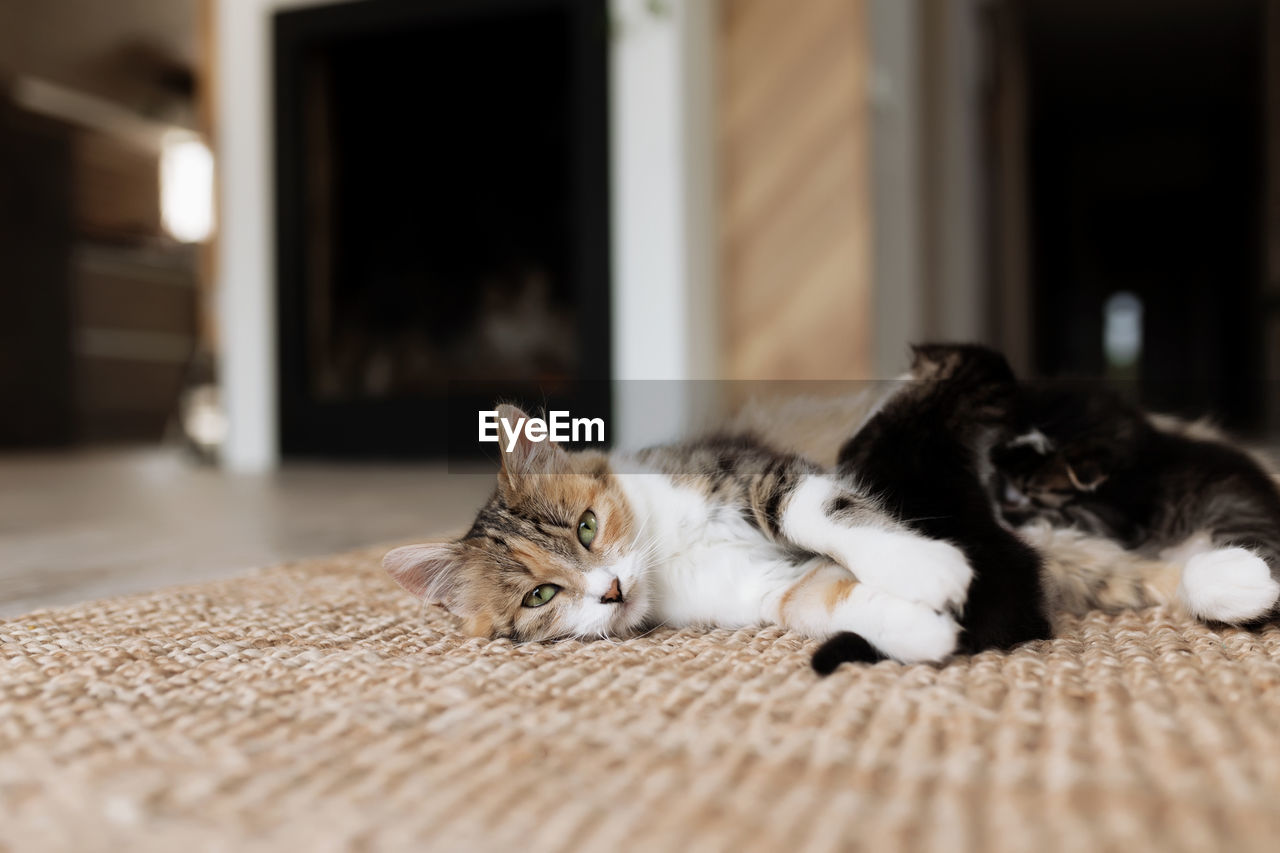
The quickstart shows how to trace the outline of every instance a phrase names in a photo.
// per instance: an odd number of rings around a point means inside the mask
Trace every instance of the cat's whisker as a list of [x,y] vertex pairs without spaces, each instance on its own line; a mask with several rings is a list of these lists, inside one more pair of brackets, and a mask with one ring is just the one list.
[[661,621],[644,631],[631,637],[630,639],[639,639],[647,636],[653,633],[659,629],[667,626],[667,621]]
[[900,519],[903,524],[909,524],[917,522],[936,520],[944,518],[948,516],[919,516],[917,517]]
[[658,546],[656,540],[638,551],[637,556],[637,561],[645,571],[650,569],[656,564],[658,556]]
[[598,630],[597,634],[600,641],[603,641],[615,646],[619,646],[622,644],[622,640],[613,636],[608,633],[608,628],[606,627]]

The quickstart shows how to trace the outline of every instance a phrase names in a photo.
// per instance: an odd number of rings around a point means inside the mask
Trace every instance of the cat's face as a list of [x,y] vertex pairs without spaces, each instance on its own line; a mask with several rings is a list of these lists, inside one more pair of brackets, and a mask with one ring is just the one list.
[[[430,603],[441,605],[460,618],[464,627],[473,635],[526,641],[571,636],[586,637],[627,636],[643,626],[651,608],[651,594],[645,579],[652,553],[638,538],[637,520],[604,455],[594,452],[568,453],[549,443],[532,443],[522,437],[512,451],[504,454],[496,492],[481,509],[469,533],[459,541],[409,546],[391,551],[383,564],[402,587]],[[512,423],[524,413],[504,405],[498,415]]]
[[1028,511],[1040,509],[1058,509],[1079,498],[1095,491],[1108,479],[1098,461],[1084,456],[1071,456],[1046,444],[1039,445],[1023,442],[996,448],[992,453],[992,461],[1001,475],[1001,490],[997,497],[1003,509],[1009,512]]
[[1007,515],[1009,511],[1055,510],[1097,494],[1116,473],[1131,465],[1148,424],[1144,415],[1116,394],[1095,388],[1032,386],[1022,388],[1024,403],[1034,415],[1035,428],[992,450],[991,460],[1003,479],[997,498]]

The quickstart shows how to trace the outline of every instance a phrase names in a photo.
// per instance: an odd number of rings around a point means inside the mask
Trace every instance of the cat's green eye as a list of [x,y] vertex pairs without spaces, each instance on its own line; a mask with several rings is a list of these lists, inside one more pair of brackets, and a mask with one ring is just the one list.
[[559,592],[560,587],[550,584],[544,584],[537,587],[526,596],[523,602],[523,606],[528,607],[539,607],[550,601]]
[[595,515],[590,509],[583,513],[578,522],[577,529],[577,535],[580,542],[585,548],[589,548],[596,535],[597,529],[597,520]]

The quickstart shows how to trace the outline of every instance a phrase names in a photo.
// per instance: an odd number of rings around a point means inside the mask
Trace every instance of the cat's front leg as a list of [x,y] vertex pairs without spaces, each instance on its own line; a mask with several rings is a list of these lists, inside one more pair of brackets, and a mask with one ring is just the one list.
[[962,551],[947,542],[922,536],[898,524],[869,497],[857,493],[833,477],[812,473],[799,481],[786,504],[779,524],[783,536],[802,548],[827,556],[844,566],[868,586],[902,600],[918,603],[937,611],[963,609],[973,572]]
[[956,652],[960,628],[951,616],[921,604],[896,597],[859,581],[844,567],[822,558],[815,558],[806,572],[783,592],[777,606],[779,624],[808,636],[824,639],[843,632],[851,632],[860,636],[885,656],[906,663],[941,661]]

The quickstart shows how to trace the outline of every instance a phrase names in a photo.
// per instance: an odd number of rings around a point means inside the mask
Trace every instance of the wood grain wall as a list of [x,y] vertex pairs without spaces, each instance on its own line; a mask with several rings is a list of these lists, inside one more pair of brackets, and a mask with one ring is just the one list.
[[872,376],[869,138],[867,99],[868,53],[865,0],[719,0],[718,97],[719,226],[722,313],[722,364],[729,379],[840,379]]

